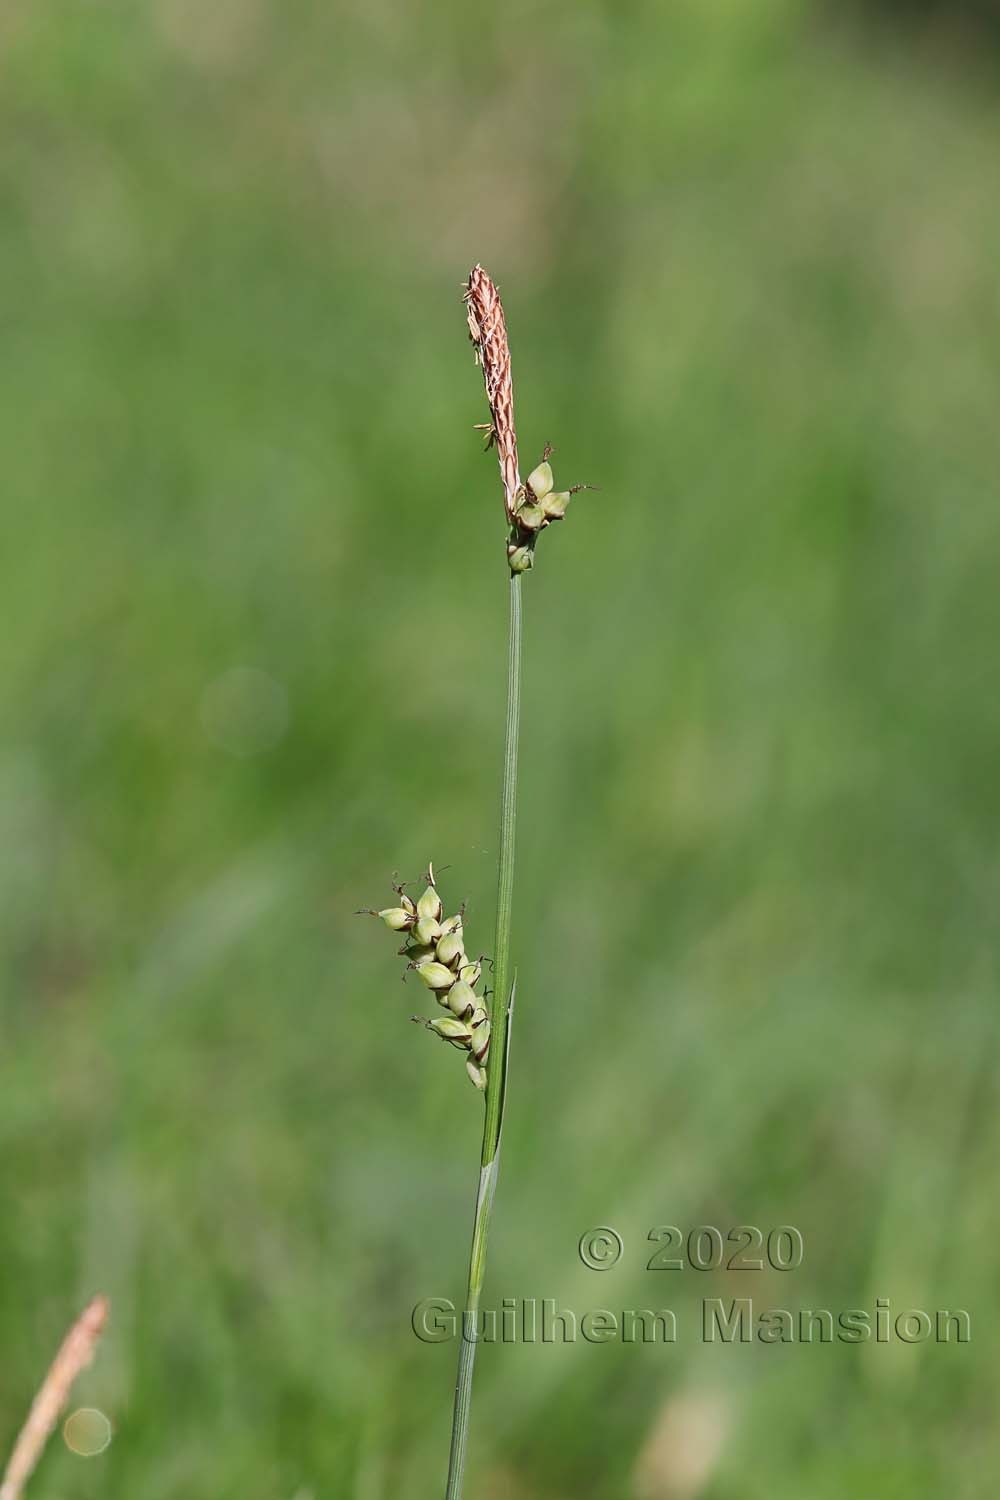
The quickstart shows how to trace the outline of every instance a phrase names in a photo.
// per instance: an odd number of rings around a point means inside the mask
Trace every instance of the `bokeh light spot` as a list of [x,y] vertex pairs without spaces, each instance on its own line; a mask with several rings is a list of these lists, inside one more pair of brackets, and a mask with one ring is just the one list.
[[107,1416],[99,1410],[91,1408],[80,1408],[70,1414],[63,1426],[63,1437],[68,1449],[80,1456],[91,1457],[102,1453],[110,1444],[112,1437],[112,1426]]

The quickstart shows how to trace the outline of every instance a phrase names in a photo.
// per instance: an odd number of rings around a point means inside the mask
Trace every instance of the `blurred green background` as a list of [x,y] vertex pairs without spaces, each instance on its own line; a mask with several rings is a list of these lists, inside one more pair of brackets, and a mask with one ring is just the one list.
[[[113,1418],[110,1450],[86,1462],[53,1440],[31,1500],[239,1495],[249,1500],[418,1497],[442,1493],[456,1349],[419,1344],[408,1321],[418,1298],[463,1294],[480,1113],[455,1054],[409,1025],[419,987],[401,987],[392,938],[351,914],[435,859],[448,901],[469,897],[469,943],[490,947],[503,712],[505,573],[497,467],[471,429],[487,415],[464,324],[459,284],[477,259],[501,282],[511,331],[523,461],[553,441],[558,479],[599,484],[544,541],[526,588],[525,702],[515,941],[520,986],[510,1110],[486,1298],[549,1296],[574,1309],[673,1306],[683,1330],[676,1346],[484,1347],[479,1358],[468,1495],[494,1500],[993,1496],[997,1485],[996,917],[1000,826],[996,446],[1000,377],[1000,103],[994,41],[970,19],[779,0],[406,6],[384,0],[47,3],[0,17],[0,432],[4,463],[0,927],[3,943],[0,1447],[8,1446],[62,1331],[93,1289],[113,1297],[111,1332],[73,1399]],[[968,1308],[969,1346],[707,1347],[695,1336],[700,1298],[752,1294],[759,1306]],[[806,1258],[792,1273],[646,1272],[651,1226],[798,1225]],[[606,1276],[581,1266],[576,1240],[595,1223],[619,1228],[626,1255]]]

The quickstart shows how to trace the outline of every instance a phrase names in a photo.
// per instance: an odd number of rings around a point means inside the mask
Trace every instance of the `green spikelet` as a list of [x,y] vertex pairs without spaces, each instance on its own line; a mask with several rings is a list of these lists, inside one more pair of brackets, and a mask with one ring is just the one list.
[[445,919],[433,869],[430,865],[425,890],[416,902],[406,896],[401,885],[395,888],[400,905],[372,912],[392,931],[407,934],[400,954],[446,1012],[433,1019],[413,1017],[438,1037],[466,1054],[468,1077],[478,1091],[484,1092],[487,1084],[486,1062],[489,1047],[490,1023],[485,1003],[476,990],[481,978],[481,962],[468,960],[464,944],[464,909]]

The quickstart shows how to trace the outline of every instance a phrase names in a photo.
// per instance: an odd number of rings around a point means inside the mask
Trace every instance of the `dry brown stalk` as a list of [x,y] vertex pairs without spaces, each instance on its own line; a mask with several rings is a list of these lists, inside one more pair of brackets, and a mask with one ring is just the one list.
[[69,1397],[72,1386],[79,1375],[92,1361],[97,1343],[106,1322],[110,1305],[106,1297],[97,1294],[90,1302],[68,1332],[54,1359],[36,1396],[13,1449],[0,1489],[0,1500],[19,1500]]
[[465,292],[469,330],[483,374],[492,421],[489,440],[496,444],[508,520],[512,521],[521,484],[514,417],[510,354],[503,308],[497,287],[483,267],[477,264],[470,273]]

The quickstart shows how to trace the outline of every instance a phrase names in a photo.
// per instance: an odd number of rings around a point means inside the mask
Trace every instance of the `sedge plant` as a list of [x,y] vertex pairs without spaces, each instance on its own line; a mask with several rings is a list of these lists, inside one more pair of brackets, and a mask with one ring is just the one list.
[[521,659],[521,590],[523,576],[533,567],[538,539],[549,526],[563,519],[573,493],[588,486],[578,485],[561,492],[555,490],[548,446],[525,482],[520,476],[514,413],[510,355],[503,309],[496,285],[479,264],[471,270],[464,292],[469,333],[484,380],[491,421],[479,426],[497,453],[503,490],[509,596],[506,717],[491,995],[477,989],[483,978],[483,958],[470,958],[466,948],[464,909],[446,917],[432,865],[428,869],[422,894],[414,900],[402,884],[393,885],[397,903],[373,913],[404,939],[399,953],[439,1003],[443,1013],[432,1019],[413,1018],[464,1055],[468,1078],[484,1098],[484,1125],[455,1395],[446,1500],[460,1500],[469,1427],[478,1310],[484,1278],[489,1227],[497,1179],[509,1055],[510,1026],[515,987],[511,950]]

